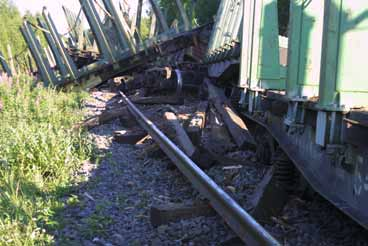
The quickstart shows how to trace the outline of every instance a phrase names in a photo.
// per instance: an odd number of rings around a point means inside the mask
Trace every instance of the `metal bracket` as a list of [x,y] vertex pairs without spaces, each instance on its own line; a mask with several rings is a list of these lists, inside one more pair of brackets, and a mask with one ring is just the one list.
[[316,136],[316,144],[321,145],[319,146],[325,147],[328,145],[338,145],[342,144],[342,131],[343,121],[344,117],[342,112],[334,111],[318,111],[317,119]]
[[303,134],[304,132],[305,111],[304,103],[308,100],[302,98],[298,98],[296,99],[291,100],[293,101],[289,101],[288,110],[286,117],[284,120],[284,123],[289,134],[294,134],[298,132],[299,134]]

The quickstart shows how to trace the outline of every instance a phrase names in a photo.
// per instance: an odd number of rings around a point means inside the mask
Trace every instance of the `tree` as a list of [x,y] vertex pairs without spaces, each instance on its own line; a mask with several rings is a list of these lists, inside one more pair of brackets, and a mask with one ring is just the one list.
[[9,59],[7,52],[7,45],[10,44],[12,49],[13,55],[14,56],[17,54],[22,52],[27,47],[19,30],[19,29],[22,24],[22,18],[18,10],[12,3],[7,0],[0,0],[0,31],[1,29],[0,36],[0,49],[3,53],[6,59]]
[[[12,54],[16,64],[18,64],[20,69],[24,71],[27,67],[27,54],[28,48],[26,43],[20,31],[21,25],[22,27],[23,19],[19,11],[15,5],[9,0],[0,0],[0,49],[5,57],[9,62],[9,55],[7,51],[7,45],[9,44],[12,50]],[[29,12],[26,12],[25,16],[31,23],[37,24],[36,18],[40,14],[33,15]],[[36,30],[36,35],[40,36],[41,43],[45,48],[47,44],[46,41],[40,30]]]
[[[216,14],[220,1],[221,0],[210,0],[212,1],[204,0],[181,0],[189,17],[191,17],[192,24],[196,24],[201,25],[211,22]],[[175,20],[181,21],[181,17],[176,5],[175,0],[160,0],[160,5],[167,18],[169,25]]]

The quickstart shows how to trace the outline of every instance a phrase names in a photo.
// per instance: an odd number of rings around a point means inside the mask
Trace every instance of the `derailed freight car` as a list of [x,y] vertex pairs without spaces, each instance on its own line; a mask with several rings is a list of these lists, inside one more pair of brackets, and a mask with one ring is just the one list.
[[[221,81],[224,86],[240,93],[239,105],[244,116],[251,122],[255,123],[271,136],[293,162],[299,171],[312,187],[337,207],[365,227],[368,228],[368,134],[368,83],[365,75],[366,59],[368,55],[368,1],[351,1],[337,0],[311,1],[290,0],[288,38],[279,36],[278,0],[270,0],[228,1],[224,0],[220,7],[206,58],[209,76]],[[237,75],[234,71],[239,71],[239,80],[229,79],[228,72]],[[263,146],[271,143],[258,143],[261,148],[272,150],[273,146]]]

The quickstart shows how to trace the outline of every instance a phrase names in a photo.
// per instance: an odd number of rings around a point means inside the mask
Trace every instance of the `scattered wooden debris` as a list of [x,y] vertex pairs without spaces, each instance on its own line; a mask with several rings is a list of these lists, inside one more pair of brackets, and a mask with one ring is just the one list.
[[189,137],[195,146],[199,146],[201,144],[202,130],[204,129],[206,122],[206,112],[208,108],[208,102],[206,101],[201,101],[196,111],[191,118],[187,127],[186,128],[186,133],[187,131]]
[[[170,112],[166,112],[165,115],[166,120],[168,120],[170,124],[171,124],[175,131],[174,137],[173,138],[186,155],[199,165],[201,168],[206,169],[211,167],[214,161],[207,153],[202,151],[202,149],[198,144],[198,147],[194,145],[183,127],[180,123],[177,117],[174,113]],[[172,133],[168,136],[173,135]]]
[[244,167],[242,165],[238,165],[236,166],[226,166],[221,169],[225,170],[229,170],[240,169]]
[[147,141],[153,138],[149,135],[146,135],[145,137],[141,139],[137,142],[136,141],[136,145],[141,145],[145,143]]
[[147,136],[147,133],[141,130],[137,131],[127,130],[123,130],[119,131],[115,131],[114,134],[114,141],[124,144],[129,144],[133,145]]
[[100,125],[108,123],[117,118],[121,117],[125,117],[129,118],[130,121],[134,121],[134,117],[131,117],[130,113],[126,107],[123,107],[115,109],[103,111],[101,115],[95,116],[86,120],[82,123],[77,126],[80,127],[84,127],[88,129],[91,129]]
[[234,143],[233,142],[228,130],[225,125],[225,124],[222,120],[221,116],[217,113],[216,109],[211,105],[209,112],[209,122],[210,132],[209,139],[206,140],[206,148],[217,154],[225,154],[225,153],[230,151],[235,147],[236,147]]
[[222,90],[215,86],[206,78],[205,82],[208,87],[209,98],[212,104],[213,104],[217,111],[221,116],[226,125],[228,130],[238,147],[242,148],[247,147],[254,147],[255,143],[253,136],[250,133],[247,127],[242,119],[240,118],[232,107],[229,101],[224,94]]
[[167,204],[169,205],[164,205],[152,206],[150,210],[150,218],[151,224],[155,227],[172,222],[179,221],[183,219],[188,219],[201,216],[211,216],[215,215],[215,212],[209,204],[196,204],[192,205],[176,204]]
[[194,156],[197,152],[197,148],[194,146],[189,137],[180,123],[177,117],[174,113],[170,112],[166,112],[164,115],[166,120],[170,121],[169,122],[173,127],[176,133],[175,139],[177,143],[184,152],[187,155],[191,158],[195,157]]

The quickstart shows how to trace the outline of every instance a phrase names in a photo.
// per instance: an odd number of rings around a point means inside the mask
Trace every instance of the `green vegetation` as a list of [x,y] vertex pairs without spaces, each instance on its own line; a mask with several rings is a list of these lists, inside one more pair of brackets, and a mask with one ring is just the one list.
[[[189,0],[182,0],[187,13],[192,19],[192,24],[196,24],[201,25],[206,24],[212,21],[217,12],[220,0],[210,0],[212,1],[204,0],[199,0],[195,1]],[[165,11],[169,24],[171,24],[175,19],[181,21],[180,15],[177,8],[175,1],[171,0],[160,0],[160,5]],[[193,2],[197,2],[194,5]]]
[[[29,69],[29,66],[27,58],[28,54],[27,46],[19,29],[21,27],[23,20],[19,11],[16,7],[11,1],[7,0],[0,0],[0,50],[3,54],[7,61],[9,61],[9,56],[7,48],[7,45],[10,45],[16,68],[24,72]],[[42,44],[45,48],[46,41],[40,30],[35,30],[37,35],[39,36]],[[36,17],[30,13],[26,13],[26,18],[33,23],[37,23],[36,21]]]
[[[0,245],[39,245],[51,243],[53,239],[50,232],[59,226],[54,213],[65,206],[61,199],[66,193],[73,183],[73,174],[83,161],[89,159],[92,153],[92,146],[83,130],[73,129],[73,125],[82,119],[81,102],[88,95],[83,93],[63,93],[50,88],[34,87],[28,78],[22,78],[12,84],[0,82],[0,99],[3,105],[0,115]],[[78,198],[72,197],[64,203],[69,204],[78,204]]]
[[13,55],[21,52],[27,47],[19,30],[22,23],[22,19],[20,14],[17,8],[7,0],[0,0],[0,31],[1,29],[0,36],[0,49],[3,53],[6,58],[8,58],[7,49],[7,45],[11,43]]

